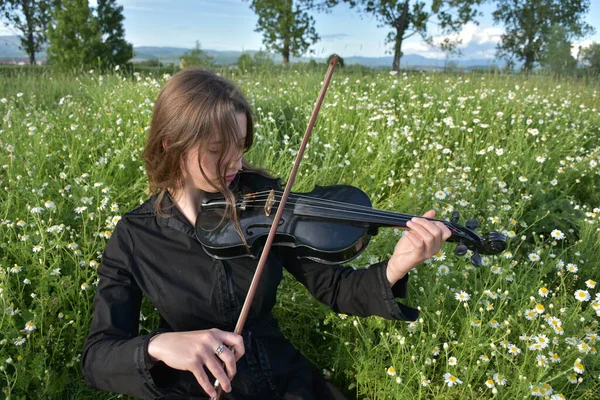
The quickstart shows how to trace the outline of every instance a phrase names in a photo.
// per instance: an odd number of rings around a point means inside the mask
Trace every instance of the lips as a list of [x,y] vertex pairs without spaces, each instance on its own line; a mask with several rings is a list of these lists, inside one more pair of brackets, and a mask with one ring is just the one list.
[[230,182],[234,180],[237,174],[232,174],[234,175],[229,175],[225,177],[225,181],[228,182]]

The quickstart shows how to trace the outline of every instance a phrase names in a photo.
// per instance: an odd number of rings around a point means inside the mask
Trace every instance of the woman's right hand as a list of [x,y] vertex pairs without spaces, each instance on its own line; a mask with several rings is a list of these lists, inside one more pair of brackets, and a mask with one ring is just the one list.
[[[222,388],[227,392],[231,392],[231,381],[236,373],[236,361],[243,356],[245,351],[242,336],[237,334],[216,329],[181,332],[168,332],[159,334],[151,338],[148,347],[148,354],[157,361],[161,361],[174,369],[191,371],[203,389],[211,397],[216,397],[216,392],[203,367],[207,368],[218,381]],[[222,342],[226,347],[218,357],[215,351]],[[222,364],[219,359],[224,363],[227,373],[223,369]],[[228,349],[229,346],[233,346],[234,353]]]

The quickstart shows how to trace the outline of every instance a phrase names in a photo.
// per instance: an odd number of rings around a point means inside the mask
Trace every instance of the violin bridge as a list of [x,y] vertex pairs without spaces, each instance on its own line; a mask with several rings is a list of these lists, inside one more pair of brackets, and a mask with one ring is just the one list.
[[271,212],[272,206],[274,205],[275,201],[275,194],[274,190],[271,190],[269,194],[264,207],[264,211],[266,216],[269,217]]

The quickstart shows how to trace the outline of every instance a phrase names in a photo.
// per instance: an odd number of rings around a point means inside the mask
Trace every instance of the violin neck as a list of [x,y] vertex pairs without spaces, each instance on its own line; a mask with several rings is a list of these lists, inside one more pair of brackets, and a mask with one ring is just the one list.
[[[361,212],[354,210],[335,209],[331,208],[324,211],[320,209],[302,205],[296,205],[294,212],[297,215],[332,220],[338,220],[343,223],[364,225],[367,228],[378,228],[383,227],[406,228],[406,223],[416,216],[398,213],[373,209],[366,209]],[[476,235],[467,228],[460,227],[448,221],[426,218],[429,220],[443,223],[451,232],[451,236],[446,240],[449,242],[461,242],[465,240],[473,241]]]
[[[319,209],[302,205],[296,205],[294,212],[297,215],[319,218],[332,219],[338,220],[349,223],[358,224],[365,224],[371,227],[406,227],[406,223],[414,217],[414,215],[404,214],[386,211],[371,209],[362,213],[352,210],[336,209],[330,208],[324,211]],[[447,221],[435,220],[443,223],[447,225]]]

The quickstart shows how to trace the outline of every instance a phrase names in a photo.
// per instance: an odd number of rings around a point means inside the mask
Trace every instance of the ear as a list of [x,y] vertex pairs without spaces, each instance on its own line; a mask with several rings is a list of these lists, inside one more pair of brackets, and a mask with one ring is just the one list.
[[167,141],[168,140],[164,139],[162,141],[162,146],[165,151],[167,148]]

